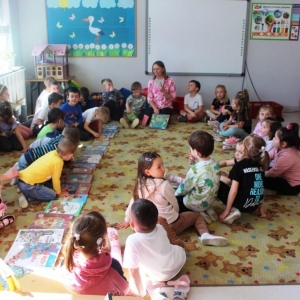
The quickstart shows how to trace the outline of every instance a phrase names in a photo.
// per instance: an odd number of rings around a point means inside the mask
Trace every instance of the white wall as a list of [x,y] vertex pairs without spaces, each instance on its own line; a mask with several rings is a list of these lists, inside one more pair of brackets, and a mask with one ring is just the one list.
[[[247,60],[250,73],[254,86],[262,101],[275,101],[285,106],[285,110],[298,109],[300,94],[300,42],[266,41],[249,40],[247,44]],[[150,76],[145,75],[145,48],[146,4],[144,0],[138,0],[137,5],[137,57],[133,58],[70,58],[70,75],[75,75],[77,81],[89,88],[91,92],[101,91],[100,80],[105,77],[111,78],[117,88],[125,87],[129,88],[132,82],[138,80],[146,87]],[[26,68],[26,78],[34,77],[33,59],[31,54],[34,44],[47,43],[47,35],[45,1],[39,0],[13,0],[18,2],[20,27],[20,46],[22,50],[22,58],[21,62]],[[202,83],[201,93],[204,98],[205,105],[209,106],[214,96],[214,89],[217,84],[224,84],[227,88],[229,96],[232,97],[237,91],[241,90],[243,78],[230,77],[197,76],[193,77],[187,76],[172,76],[176,82],[178,95],[185,95],[188,81],[192,79],[198,80]],[[244,85],[249,91],[251,100],[256,101],[258,100],[247,75]],[[262,2],[279,3],[297,3],[297,0],[266,0]],[[216,47],[222,47],[219,43],[216,36]],[[169,54],[172,55],[172,49]]]

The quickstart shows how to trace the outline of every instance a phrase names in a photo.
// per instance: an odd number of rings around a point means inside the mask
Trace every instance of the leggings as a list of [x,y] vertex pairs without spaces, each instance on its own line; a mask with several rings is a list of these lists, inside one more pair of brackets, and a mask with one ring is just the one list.
[[222,136],[227,137],[234,136],[238,136],[243,139],[247,136],[249,135],[244,129],[240,128],[233,127],[229,127],[227,130],[223,130],[223,126],[224,126],[226,122],[224,122],[220,124],[220,130],[219,134]]
[[287,180],[281,177],[265,177],[264,180],[264,185],[265,189],[275,190],[278,194],[285,195],[297,195],[300,191],[300,185],[299,185],[292,187],[287,181]]

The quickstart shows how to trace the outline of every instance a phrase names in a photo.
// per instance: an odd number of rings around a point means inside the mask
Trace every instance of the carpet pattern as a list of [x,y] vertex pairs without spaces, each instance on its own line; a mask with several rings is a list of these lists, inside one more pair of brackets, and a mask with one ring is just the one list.
[[[179,236],[186,242],[186,249],[187,261],[180,274],[188,274],[193,286],[214,285],[259,284],[300,283],[299,259],[300,255],[300,232],[298,224],[300,213],[300,200],[295,196],[266,196],[265,201],[265,209],[268,216],[264,219],[260,218],[253,214],[245,214],[232,225],[223,224],[217,221],[208,226],[212,233],[226,237],[229,241],[229,246],[221,248],[202,246],[194,229],[187,230]],[[139,155],[146,151],[156,151],[162,156],[166,169],[170,172],[184,177],[189,168],[185,155],[189,150],[187,139],[192,132],[200,129],[213,133],[210,127],[205,123],[189,124],[177,123],[176,119],[172,118],[167,130],[152,130],[147,128],[127,129],[121,129],[110,141],[108,149],[94,173],[91,190],[86,204],[82,211],[84,213],[94,209],[104,215],[110,225],[124,220],[124,213],[132,194],[137,170],[137,162]],[[12,214],[17,218],[13,224],[0,230],[0,257],[4,258],[14,240],[19,229],[26,228],[31,224],[37,213],[45,209],[46,203],[31,203],[28,209],[21,210],[18,205],[16,187],[7,183],[3,185],[2,196],[8,207],[8,214]],[[1,153],[0,160],[1,172],[6,171],[19,158],[20,152]],[[222,143],[215,141],[215,150],[213,156],[219,160],[233,157],[234,150],[222,150]],[[119,230],[120,242],[124,248],[126,237],[133,231],[129,228],[125,230]],[[225,206],[218,200],[214,202],[215,211],[220,214]],[[85,145],[93,143],[90,141],[83,144],[83,148],[77,150],[75,157],[81,156]]]

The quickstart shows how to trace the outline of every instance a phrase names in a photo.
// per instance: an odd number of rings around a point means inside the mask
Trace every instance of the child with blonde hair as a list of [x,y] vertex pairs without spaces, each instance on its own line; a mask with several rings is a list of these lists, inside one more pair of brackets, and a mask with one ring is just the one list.
[[103,124],[106,124],[109,120],[110,116],[110,112],[108,108],[104,106],[100,106],[102,107],[96,107],[85,110],[82,115],[84,124],[83,127],[85,131],[97,138],[101,135]]
[[243,140],[243,148],[244,155],[242,159],[234,164],[232,169],[229,173],[228,177],[222,176],[221,177],[220,187],[218,193],[218,198],[227,206],[219,217],[221,221],[228,224],[232,224],[237,219],[241,216],[241,212],[251,212],[258,211],[261,217],[265,217],[265,214],[263,206],[264,194],[264,171],[268,169],[269,161],[269,157],[268,153],[265,149],[265,141],[259,136],[251,134]]
[[58,85],[54,84],[53,87],[52,92],[50,86],[50,82],[52,82],[56,81],[54,77],[48,76],[44,78],[44,81],[45,89],[41,92],[36,101],[35,110],[34,108],[35,114],[39,109],[39,108],[43,107],[47,105],[48,96],[53,92],[59,92],[59,83]]
[[268,105],[264,105],[260,107],[257,118],[258,118],[258,123],[257,123],[253,132],[253,134],[255,134],[261,136],[262,136],[261,130],[262,122],[267,118],[272,118],[274,115],[273,107],[272,107]]
[[276,193],[286,195],[296,195],[300,196],[300,149],[299,126],[297,123],[291,123],[277,130],[274,139],[273,138],[274,148],[269,153],[271,159],[274,159],[273,167],[265,173],[265,188],[269,190],[265,194],[274,194]]
[[[231,114],[230,101],[228,96],[227,93],[226,87],[223,85],[217,85],[215,89],[215,97],[211,105],[210,109],[206,111],[207,116],[211,119],[209,123],[210,125],[215,126],[213,127],[219,126],[220,123],[228,119]],[[227,117],[225,116],[230,115]]]
[[63,281],[66,285],[79,294],[90,295],[105,295],[109,292],[114,295],[121,296],[127,295],[129,291],[129,286],[123,274],[122,268],[120,264],[116,259],[112,258],[110,254],[105,248],[107,245],[107,231],[106,222],[103,216],[99,212],[93,211],[78,217],[73,223],[68,237],[63,248],[64,260],[64,268],[62,269]]

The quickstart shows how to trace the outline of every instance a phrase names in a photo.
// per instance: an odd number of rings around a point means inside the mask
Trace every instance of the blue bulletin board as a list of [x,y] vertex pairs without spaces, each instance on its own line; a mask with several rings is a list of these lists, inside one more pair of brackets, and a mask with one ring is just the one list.
[[46,0],[46,12],[47,18],[48,40],[48,44],[68,44],[69,57],[131,57],[136,56],[136,0]]

